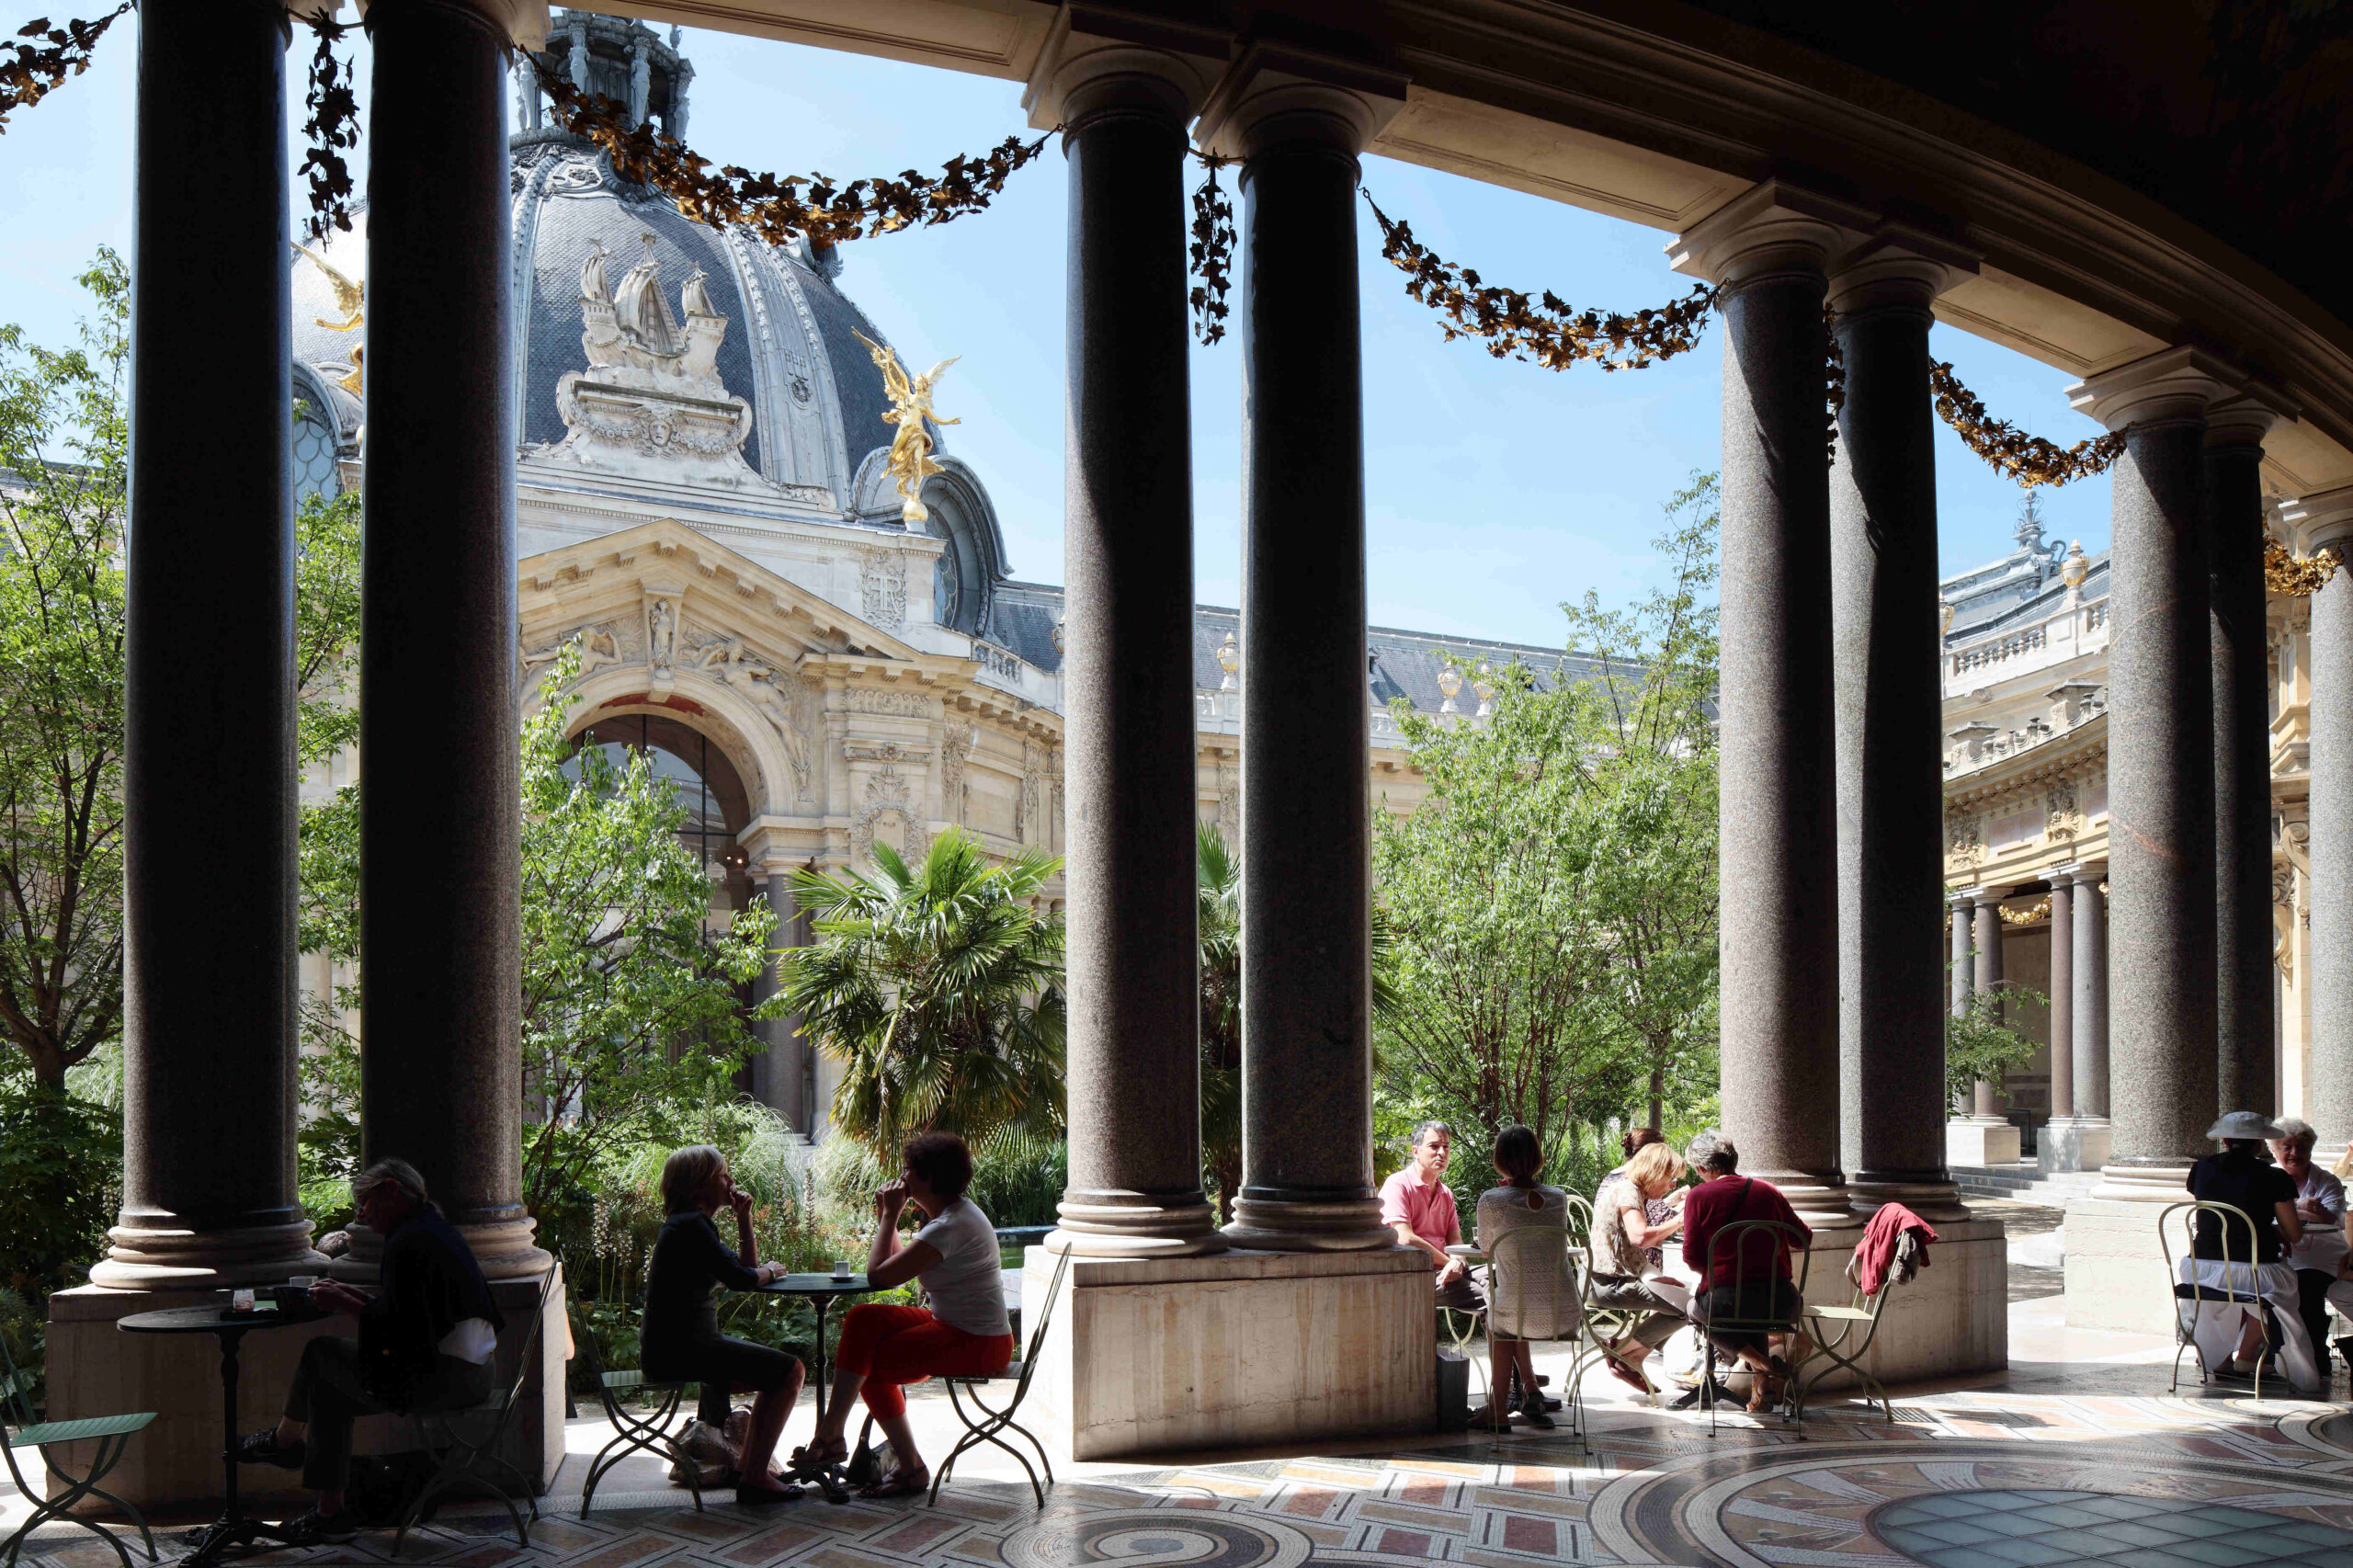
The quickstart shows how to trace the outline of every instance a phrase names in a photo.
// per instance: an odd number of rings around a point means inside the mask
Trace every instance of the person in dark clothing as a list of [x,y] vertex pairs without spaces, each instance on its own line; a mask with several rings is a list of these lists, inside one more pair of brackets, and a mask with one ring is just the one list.
[[[759,1263],[750,1219],[753,1199],[734,1187],[724,1156],[712,1145],[694,1145],[672,1153],[660,1182],[667,1215],[648,1263],[640,1364],[647,1379],[666,1382],[696,1381],[725,1392],[738,1390],[755,1392],[751,1422],[738,1464],[737,1501],[753,1506],[780,1503],[799,1494],[774,1483],[769,1464],[777,1443],[801,1391],[805,1371],[799,1358],[718,1332],[714,1290],[755,1290],[782,1275],[782,1267]],[[733,1209],[739,1245],[732,1252],[722,1244],[711,1217],[722,1206]]]
[[[1788,1249],[1809,1243],[1813,1234],[1775,1186],[1737,1175],[1738,1152],[1730,1136],[1710,1129],[1694,1138],[1686,1154],[1688,1165],[1704,1179],[1685,1199],[1683,1252],[1686,1265],[1703,1276],[1696,1303],[1702,1326],[1720,1317],[1790,1324],[1788,1358],[1772,1353],[1766,1333],[1707,1330],[1717,1347],[1736,1357],[1753,1375],[1749,1412],[1761,1415],[1782,1398],[1791,1365],[1804,1358],[1806,1340],[1797,1326],[1803,1306],[1792,1277]],[[1743,1221],[1773,1221],[1789,1228],[1795,1243],[1761,1232],[1741,1233],[1727,1248],[1712,1245],[1717,1233]]]
[[[2222,1117],[2207,1134],[2222,1142],[2222,1152],[2202,1157],[2192,1165],[2186,1185],[2192,1197],[2204,1203],[2228,1204],[2247,1216],[2253,1226],[2256,1264],[2279,1263],[2285,1248],[2302,1241],[2303,1229],[2296,1207],[2299,1196],[2297,1181],[2268,1161],[2266,1141],[2282,1135],[2281,1129],[2256,1112],[2235,1111]],[[2192,1256],[2202,1260],[2244,1262],[2248,1233],[2235,1221],[2209,1210],[2196,1212]],[[2243,1376],[2263,1353],[2266,1335],[2260,1316],[2249,1312],[2233,1362],[2222,1370]]]
[[346,1502],[354,1423],[360,1415],[460,1410],[481,1403],[493,1392],[495,1336],[505,1322],[467,1243],[429,1199],[422,1176],[407,1162],[386,1158],[372,1165],[353,1183],[358,1221],[384,1238],[378,1294],[372,1297],[337,1281],[321,1278],[310,1288],[313,1305],[358,1318],[358,1339],[325,1335],[306,1343],[278,1426],[248,1435],[238,1445],[243,1460],[302,1470],[304,1485],[320,1494],[316,1508],[288,1525],[287,1537],[297,1544],[348,1541],[358,1527]]

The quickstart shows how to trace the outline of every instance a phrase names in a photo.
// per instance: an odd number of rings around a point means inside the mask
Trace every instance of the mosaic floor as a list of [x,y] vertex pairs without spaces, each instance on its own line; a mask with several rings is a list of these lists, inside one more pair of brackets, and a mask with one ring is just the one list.
[[[551,1511],[524,1553],[493,1528],[504,1516],[466,1516],[410,1540],[401,1561],[477,1568],[643,1568],[709,1564],[722,1568],[924,1568],[958,1562],[1057,1568],[1098,1562],[1196,1568],[1293,1568],[1303,1563],[1707,1563],[1836,1568],[2015,1568],[2080,1562],[2146,1568],[2231,1568],[2255,1562],[2353,1568],[2353,1416],[2336,1407],[2221,1396],[2165,1398],[2162,1368],[2089,1366],[1999,1389],[1903,1399],[1894,1425],[1849,1406],[1812,1415],[1801,1430],[1733,1416],[1711,1437],[1704,1418],[1613,1405],[1596,1412],[1589,1447],[1560,1433],[1439,1440],[1396,1451],[1131,1471],[1057,1484],[1040,1513],[1024,1486],[991,1479],[952,1483],[938,1506],[809,1500],[760,1516],[719,1503],[699,1515],[674,1492],[609,1494],[587,1520]],[[28,1560],[41,1568],[97,1568],[113,1555],[96,1540],[46,1535]],[[250,1559],[271,1563],[389,1562],[388,1533],[343,1547]]]

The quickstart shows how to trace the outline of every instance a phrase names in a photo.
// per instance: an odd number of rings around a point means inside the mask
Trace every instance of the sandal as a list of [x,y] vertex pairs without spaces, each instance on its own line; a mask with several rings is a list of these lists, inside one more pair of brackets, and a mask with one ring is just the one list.
[[877,1499],[926,1494],[931,1483],[927,1467],[919,1466],[910,1470],[904,1467],[895,1468],[878,1482],[859,1489],[858,1494],[861,1498]]
[[815,1440],[791,1450],[791,1468],[796,1471],[818,1469],[842,1463],[849,1458],[850,1450],[846,1439],[836,1438],[821,1443]]
[[1605,1366],[1609,1373],[1639,1392],[1649,1394],[1654,1392],[1638,1367],[1621,1360],[1614,1354],[1605,1355]]

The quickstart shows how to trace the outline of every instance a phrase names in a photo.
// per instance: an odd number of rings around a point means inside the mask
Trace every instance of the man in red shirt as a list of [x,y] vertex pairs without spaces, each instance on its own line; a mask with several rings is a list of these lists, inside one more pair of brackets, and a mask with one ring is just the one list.
[[[1793,1230],[1801,1245],[1813,1235],[1775,1186],[1737,1175],[1738,1152],[1730,1137],[1711,1129],[1694,1139],[1687,1153],[1688,1163],[1704,1178],[1685,1202],[1683,1254],[1687,1267],[1705,1275],[1697,1304],[1702,1321],[1722,1316],[1750,1321],[1770,1319],[1796,1325],[1803,1308],[1790,1268],[1790,1242],[1765,1232],[1746,1232],[1720,1247],[1711,1245],[1718,1233],[1744,1221],[1772,1221]],[[1788,1363],[1770,1354],[1766,1335],[1755,1332],[1710,1333],[1719,1348],[1734,1356],[1756,1375],[1748,1409],[1760,1414],[1779,1399]]]

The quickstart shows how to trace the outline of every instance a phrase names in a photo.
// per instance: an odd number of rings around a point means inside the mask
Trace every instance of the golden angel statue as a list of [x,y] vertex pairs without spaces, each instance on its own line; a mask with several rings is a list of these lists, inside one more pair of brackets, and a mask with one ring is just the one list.
[[[365,323],[365,281],[350,278],[325,260],[318,252],[297,242],[289,241],[295,252],[310,260],[328,280],[335,296],[337,309],[345,313],[342,322],[314,316],[315,324],[337,332],[354,332]],[[350,355],[351,371],[336,380],[356,396],[364,395],[364,347],[355,343]]]
[[929,514],[918,497],[924,479],[946,471],[930,460],[931,440],[925,421],[944,425],[960,423],[960,419],[938,417],[932,406],[932,390],[937,381],[961,356],[943,360],[921,376],[910,380],[890,347],[879,345],[854,332],[881,371],[892,407],[881,417],[897,427],[885,465],[903,498],[903,520],[911,523],[925,521]]

